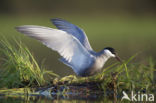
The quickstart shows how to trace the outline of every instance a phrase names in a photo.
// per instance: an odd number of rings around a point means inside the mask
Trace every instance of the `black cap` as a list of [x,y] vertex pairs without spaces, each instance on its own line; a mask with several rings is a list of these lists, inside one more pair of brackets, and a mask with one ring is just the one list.
[[116,54],[115,49],[111,47],[107,47],[103,49],[108,49],[112,54]]

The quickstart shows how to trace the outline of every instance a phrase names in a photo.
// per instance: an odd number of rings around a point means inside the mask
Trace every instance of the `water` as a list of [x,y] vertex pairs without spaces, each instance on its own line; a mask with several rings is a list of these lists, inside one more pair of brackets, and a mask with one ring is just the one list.
[[[121,100],[120,99],[119,96],[115,95],[117,94],[111,90],[106,90],[106,92],[96,89],[96,87],[92,88],[91,90],[85,86],[64,86],[64,85],[59,87],[55,86],[54,86],[46,88],[39,88],[35,90],[37,92],[32,93],[31,94],[29,90],[28,92],[26,88],[25,87],[24,93],[23,95],[22,91],[16,92],[19,90],[13,89],[17,91],[12,92],[14,91],[12,90],[11,92],[3,91],[4,94],[0,94],[0,103],[72,103],[99,103],[104,102],[111,103],[117,101],[117,99]],[[14,93],[17,92],[16,94]],[[29,92],[29,94],[27,93]],[[117,96],[118,98],[116,98]]]
[[113,98],[105,97],[105,96],[101,94],[100,96],[100,94],[98,95],[91,94],[85,95],[87,94],[83,95],[82,94],[80,95],[76,95],[70,94],[72,95],[65,95],[67,96],[59,95],[52,95],[48,97],[42,96],[16,96],[18,95],[10,96],[0,96],[0,103],[101,103],[105,102],[110,103],[108,102],[112,103],[113,102]]

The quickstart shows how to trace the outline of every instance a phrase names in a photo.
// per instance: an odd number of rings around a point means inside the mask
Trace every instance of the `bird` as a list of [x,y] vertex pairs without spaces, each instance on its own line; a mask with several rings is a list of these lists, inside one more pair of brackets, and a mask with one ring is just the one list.
[[104,65],[109,58],[115,58],[119,61],[121,61],[114,48],[110,47],[107,47],[103,49],[99,52],[95,52],[92,48],[84,31],[79,27],[65,20],[58,18],[54,18],[50,20],[56,27],[57,29],[52,28],[43,26],[31,25],[27,25],[17,26],[16,29],[19,32],[25,35],[33,38],[40,41],[41,42],[46,46],[59,53],[61,57],[59,59],[60,61],[71,68],[76,74],[77,75],[83,77],[91,76],[101,71]]

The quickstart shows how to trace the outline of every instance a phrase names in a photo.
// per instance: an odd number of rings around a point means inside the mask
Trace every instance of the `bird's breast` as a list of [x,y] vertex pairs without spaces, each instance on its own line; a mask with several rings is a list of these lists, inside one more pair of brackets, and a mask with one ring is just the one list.
[[95,61],[94,66],[93,64],[93,68],[96,70],[99,70],[100,68],[100,71],[103,66],[105,62],[103,58],[97,58]]
[[89,75],[93,75],[98,72],[100,72],[102,68],[104,65],[104,63],[107,61],[103,58],[99,58],[101,57],[97,58],[96,58],[94,63],[93,64],[90,68],[88,72]]

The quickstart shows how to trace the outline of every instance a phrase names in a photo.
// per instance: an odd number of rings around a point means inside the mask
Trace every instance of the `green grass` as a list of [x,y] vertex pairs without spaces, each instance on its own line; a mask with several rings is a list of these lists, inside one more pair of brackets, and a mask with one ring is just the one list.
[[[71,75],[64,77],[61,78],[57,75],[51,71],[47,71],[47,69],[42,66],[40,67],[34,57],[31,53],[27,47],[18,40],[14,40],[15,44],[13,44],[6,39],[4,38],[0,42],[0,94],[2,94],[8,97],[10,97],[15,96],[13,97],[27,98],[29,102],[32,96],[30,95],[40,95],[42,94],[39,94],[44,92],[49,93],[49,96],[54,96],[50,94],[54,91],[52,87],[45,89],[46,86],[50,85],[54,84],[52,85],[58,89],[54,88],[54,90],[57,90],[57,95],[62,95],[69,98],[67,92],[69,93],[76,92],[80,93],[85,92],[83,93],[87,96],[92,93],[102,92],[103,93],[107,93],[108,89],[112,91],[117,91],[117,95],[114,96],[122,95],[122,91],[137,91],[149,93],[155,93],[156,83],[155,85],[154,76],[154,72],[156,71],[154,59],[150,58],[147,60],[146,64],[142,64],[140,63],[134,62],[134,60],[138,55],[131,56],[128,60],[124,60],[122,64],[118,63],[113,64],[104,69],[103,70],[103,71],[95,75],[88,77],[76,77],[75,75]],[[81,87],[79,91],[79,87],[75,90],[69,87],[71,86],[75,86],[75,87],[80,84],[84,85],[85,83],[84,88],[88,86],[89,83],[93,83],[90,85],[96,86],[97,91],[93,91],[87,88],[86,91]],[[103,98],[99,100],[109,102],[111,103],[111,99],[108,98],[109,95],[101,94],[99,95]],[[39,89],[37,88],[41,86],[45,86],[45,87]],[[49,75],[50,79],[45,78]],[[120,102],[120,98],[116,101]],[[12,88],[13,89],[8,89],[8,88]],[[19,88],[22,87],[24,88]]]
[[[77,83],[78,84],[82,84],[88,82],[99,82],[99,88],[103,89],[103,90],[107,89],[109,83],[114,79],[113,76],[115,74],[117,78],[117,87],[121,92],[123,89],[130,90],[146,90],[153,91],[156,86],[155,87],[154,75],[153,73],[155,70],[154,66],[155,64],[154,60],[150,58],[147,63],[148,64],[142,64],[131,62],[135,57],[136,59],[136,55],[133,56],[128,59],[121,64],[117,63],[113,64],[106,68],[100,73],[96,75],[88,77],[77,77],[72,75],[61,78],[58,78],[58,75],[57,75],[51,71],[46,70],[43,66],[40,67],[31,53],[27,47],[19,41],[15,40],[13,40],[17,43],[14,45],[6,40],[8,39],[2,38],[4,39],[0,41],[0,52],[1,56],[0,61],[1,59],[0,70],[0,87],[12,88],[23,87],[36,87],[45,85],[49,85],[46,83],[52,82],[53,80],[53,84],[57,84],[61,82],[63,83],[65,82],[69,84]],[[49,75],[50,79],[45,78]]]
[[[153,92],[151,93],[155,92],[156,85],[155,82],[154,77],[155,79],[154,74],[155,76],[154,72],[156,71],[156,68],[154,68],[155,63],[153,59],[150,58],[145,66],[145,64],[136,63],[132,64],[128,64],[126,68],[128,69],[127,73],[119,75],[118,82],[118,88],[122,88],[119,90],[123,91],[123,89],[131,91],[133,90],[134,91],[140,91]],[[129,77],[126,78],[126,75],[128,72],[129,76]]]
[[7,39],[3,38],[4,39],[0,41],[0,52],[1,56],[0,61],[1,61],[0,68],[0,87],[13,88],[31,86],[40,86],[44,85],[49,82],[45,79],[45,75],[48,75],[52,77],[58,76],[56,74],[51,71],[49,71],[44,68],[39,66],[35,59],[27,47],[19,41],[15,40],[15,45],[11,44]]

